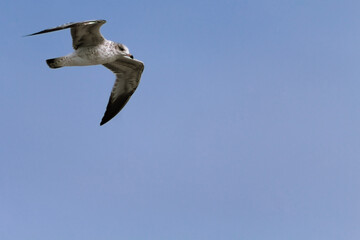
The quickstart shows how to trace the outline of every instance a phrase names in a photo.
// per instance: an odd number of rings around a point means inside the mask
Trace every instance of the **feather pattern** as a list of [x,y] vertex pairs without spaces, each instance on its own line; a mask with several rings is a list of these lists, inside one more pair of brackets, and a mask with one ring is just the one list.
[[100,27],[107,22],[105,20],[89,20],[91,21],[76,22],[72,22],[68,23],[52,28],[46,29],[26,36],[31,36],[41,34],[62,30],[66,29],[71,28],[71,34],[73,41],[73,47],[75,50],[81,47],[95,46],[102,43],[104,39],[100,32]]
[[111,93],[105,113],[100,124],[101,126],[113,118],[126,104],[138,86],[140,81],[141,75],[144,69],[144,64],[140,61],[125,57],[115,61],[111,63],[104,64],[104,66],[111,70],[116,75],[116,79],[112,89]]

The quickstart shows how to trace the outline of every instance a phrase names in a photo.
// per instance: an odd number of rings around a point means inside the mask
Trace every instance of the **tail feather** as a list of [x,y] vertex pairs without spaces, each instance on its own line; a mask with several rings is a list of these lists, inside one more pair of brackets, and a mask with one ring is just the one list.
[[62,67],[61,62],[61,58],[55,58],[51,59],[47,59],[46,62],[50,68],[58,68]]

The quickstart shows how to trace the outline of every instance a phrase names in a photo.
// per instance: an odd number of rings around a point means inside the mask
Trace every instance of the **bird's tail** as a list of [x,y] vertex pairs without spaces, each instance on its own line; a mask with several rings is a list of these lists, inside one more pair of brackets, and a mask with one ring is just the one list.
[[63,64],[64,57],[58,57],[60,58],[47,59],[46,62],[50,68],[58,68],[63,67],[62,62]]

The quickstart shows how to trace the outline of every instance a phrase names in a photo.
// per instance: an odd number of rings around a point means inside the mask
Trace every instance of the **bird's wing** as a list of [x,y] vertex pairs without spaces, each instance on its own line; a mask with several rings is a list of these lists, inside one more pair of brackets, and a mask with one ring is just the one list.
[[132,95],[135,91],[139,84],[142,72],[144,68],[144,64],[140,61],[128,58],[129,57],[121,57],[121,58],[111,63],[104,64],[104,66],[114,72],[116,76],[116,80],[112,89],[108,104],[100,125],[104,124],[110,120],[117,114],[121,111],[121,110],[126,104]]
[[51,32],[71,28],[71,33],[73,41],[73,48],[76,49],[80,47],[95,46],[102,43],[104,39],[100,32],[100,27],[107,21],[103,20],[90,20],[92,21],[77,22],[73,22],[64,24],[57,27],[53,28],[46,29],[42,31],[27,35],[27,36],[31,36]]

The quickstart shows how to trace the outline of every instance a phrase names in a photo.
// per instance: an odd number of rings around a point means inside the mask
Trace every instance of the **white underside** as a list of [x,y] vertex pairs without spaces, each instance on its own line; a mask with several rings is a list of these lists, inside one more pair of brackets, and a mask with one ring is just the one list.
[[61,66],[82,66],[95,65],[104,64],[108,63],[113,62],[121,56],[117,50],[113,47],[113,43],[109,40],[105,40],[105,43],[94,47],[86,47],[77,49],[76,51],[66,56],[61,59]]

